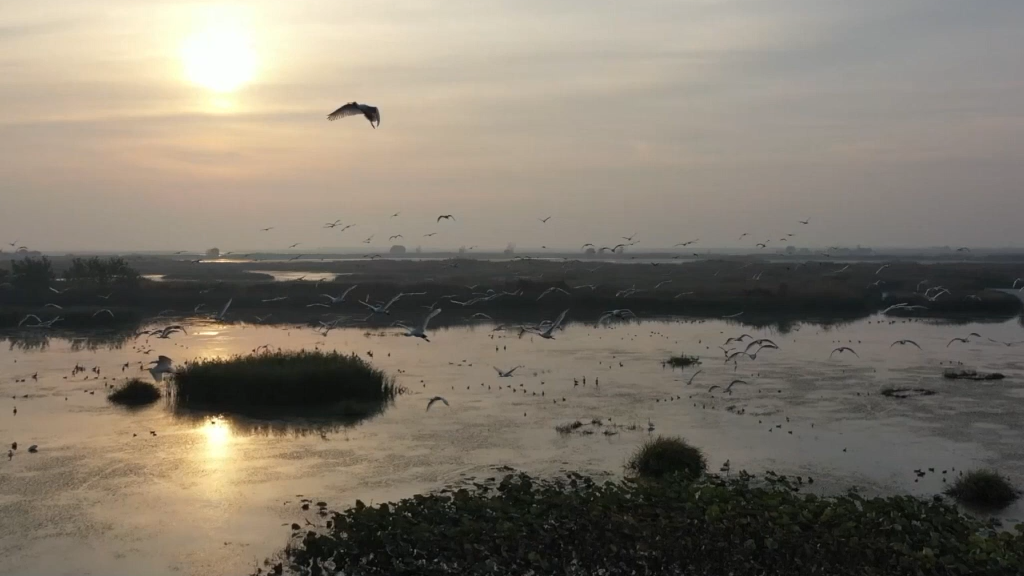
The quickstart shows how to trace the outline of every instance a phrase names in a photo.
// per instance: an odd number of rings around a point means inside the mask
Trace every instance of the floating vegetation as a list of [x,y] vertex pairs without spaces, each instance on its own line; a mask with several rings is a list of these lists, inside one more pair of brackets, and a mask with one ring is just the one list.
[[640,477],[653,478],[658,478],[669,475],[678,474],[692,478],[698,477],[706,471],[706,460],[701,450],[688,444],[685,440],[678,437],[662,437],[658,436],[643,443],[631,457],[626,466],[627,470]]
[[964,505],[987,509],[1002,509],[1014,501],[1020,496],[1020,492],[1014,488],[1008,479],[995,471],[987,469],[979,469],[965,473],[946,489],[945,493]]
[[161,391],[156,385],[138,378],[133,378],[111,391],[108,395],[108,400],[113,403],[125,406],[136,407],[152,404],[161,398]]
[[696,356],[688,356],[684,354],[670,357],[666,362],[670,366],[679,368],[693,365],[697,365],[701,363],[700,358]]
[[909,497],[865,498],[854,492],[832,497],[800,494],[800,483],[770,473],[759,479],[742,473],[729,479],[710,475],[694,482],[678,477],[659,482],[598,483],[577,473],[558,480],[540,480],[519,473],[472,489],[451,490],[368,507],[361,500],[345,512],[332,512],[317,529],[293,528],[297,540],[285,549],[282,564],[266,563],[268,572],[432,575],[550,574],[661,575],[730,574],[734,576],[825,574],[832,576],[906,576],[922,574],[1000,576],[1023,573],[1024,565],[1024,533],[999,531],[943,502]]
[[900,399],[919,396],[928,396],[935,395],[937,391],[921,388],[900,388],[889,386],[884,388],[880,392],[882,396],[890,397]]
[[584,426],[583,422],[577,420],[572,422],[568,423],[561,424],[556,426],[556,431],[560,434],[569,434]]
[[177,371],[172,384],[178,408],[261,411],[295,408],[324,408],[341,403],[383,403],[391,401],[401,390],[393,379],[355,354],[347,355],[336,352],[302,351],[277,351],[192,362]]
[[951,379],[962,379],[979,381],[990,380],[1001,380],[1006,377],[1001,373],[985,373],[972,370],[962,370],[946,369],[943,374],[944,378]]

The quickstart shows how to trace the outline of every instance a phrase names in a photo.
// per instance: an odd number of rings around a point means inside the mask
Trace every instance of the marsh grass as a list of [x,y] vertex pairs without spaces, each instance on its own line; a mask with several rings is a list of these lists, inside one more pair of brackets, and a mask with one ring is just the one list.
[[576,420],[569,423],[565,423],[557,425],[555,429],[560,434],[569,434],[585,425],[580,420]]
[[160,389],[152,383],[143,380],[139,378],[132,378],[123,384],[112,390],[108,395],[108,400],[113,403],[124,406],[135,407],[145,406],[153,403],[160,399],[162,395]]
[[233,410],[244,409],[248,411],[263,412],[292,408],[309,408],[320,409],[344,403],[385,403],[393,400],[401,390],[393,378],[354,354],[349,355],[333,352],[299,350],[295,351],[277,351],[192,362],[177,371],[172,382],[176,404],[180,408]]
[[684,354],[670,357],[667,361],[668,365],[679,368],[700,364],[701,362],[699,357],[695,356],[688,356]]
[[945,493],[964,505],[987,509],[1002,509],[1014,501],[1020,496],[1020,492],[1014,488],[1007,478],[992,469],[978,469],[966,473],[958,478],[946,489]]
[[700,449],[690,445],[684,440],[678,437],[659,437],[648,440],[637,449],[626,464],[627,470],[639,477],[650,478],[658,478],[673,474],[679,474],[687,477],[694,478],[701,476],[707,469],[706,458]]

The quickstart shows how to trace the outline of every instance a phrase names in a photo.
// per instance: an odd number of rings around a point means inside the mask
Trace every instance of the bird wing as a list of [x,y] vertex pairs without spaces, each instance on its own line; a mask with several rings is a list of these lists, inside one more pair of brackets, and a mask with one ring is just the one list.
[[442,309],[436,308],[427,315],[423,322],[422,326],[421,331],[426,332],[430,320],[437,316],[437,315],[441,313]]
[[715,389],[721,387],[718,385],[712,385],[708,390],[709,393],[713,391]]
[[380,125],[380,113],[377,107],[368,106],[363,108],[363,113],[372,124]]
[[504,375],[504,374],[500,368],[499,370],[499,368],[495,366],[493,367],[499,375]]
[[363,111],[357,102],[350,102],[339,108],[327,116],[328,121],[333,121],[342,118],[355,115],[363,114]]
[[687,383],[687,385],[690,385],[695,377],[703,371],[701,370],[699,370],[693,374],[690,378]]
[[565,317],[569,309],[565,309],[567,310],[562,311],[551,326],[548,331],[550,333],[557,329],[561,324]]
[[346,290],[341,294],[341,298],[344,299],[351,291],[355,289],[358,285],[353,285],[353,286]]
[[233,300],[233,298],[229,298],[229,300],[222,309],[218,316],[218,317],[223,318],[226,313],[231,305]]

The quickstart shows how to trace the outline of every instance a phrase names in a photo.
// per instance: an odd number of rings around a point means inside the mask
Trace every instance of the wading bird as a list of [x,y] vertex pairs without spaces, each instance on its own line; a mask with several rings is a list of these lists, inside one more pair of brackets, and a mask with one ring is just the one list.
[[361,114],[368,120],[373,128],[380,126],[380,113],[378,108],[367,104],[362,104],[353,101],[342,106],[327,116],[328,121],[333,121],[342,118]]

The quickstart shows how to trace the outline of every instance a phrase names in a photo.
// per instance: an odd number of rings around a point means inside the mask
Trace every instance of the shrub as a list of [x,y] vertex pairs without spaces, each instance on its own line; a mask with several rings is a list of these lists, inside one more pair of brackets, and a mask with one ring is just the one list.
[[161,393],[158,387],[151,383],[138,378],[133,378],[111,391],[108,396],[109,401],[116,404],[135,407],[151,404],[160,399]]
[[140,278],[139,273],[129,265],[123,258],[115,257],[104,259],[93,257],[88,259],[74,258],[68,268],[64,271],[63,276],[66,281],[77,285],[92,284],[104,286],[114,283],[121,283],[136,284]]
[[600,482],[572,473],[566,479],[546,480],[511,474],[496,482],[479,482],[475,490],[448,490],[372,506],[357,500],[353,508],[331,514],[324,529],[297,532],[298,541],[285,548],[283,565],[267,566],[274,574],[286,567],[295,572],[310,573],[455,575],[532,574],[676,575],[727,574],[734,576],[788,575],[883,576],[951,575],[1000,576],[1024,573],[1024,535],[1020,530],[998,531],[940,501],[904,497],[866,498],[852,492],[830,497],[799,494],[799,484],[770,474],[756,479],[744,474],[731,480],[710,475],[695,481],[677,478],[659,482]]
[[682,353],[680,356],[671,356],[667,362],[671,367],[685,367],[693,365],[700,364],[700,358],[696,356],[688,356]]
[[640,477],[657,478],[672,474],[679,474],[692,478],[699,477],[706,469],[706,460],[701,450],[688,444],[685,440],[678,437],[659,437],[647,441],[637,449],[628,462],[626,467],[631,472]]
[[336,352],[310,351],[302,350],[267,352],[234,357],[202,360],[190,363],[176,373],[172,383],[178,406],[189,408],[215,408],[229,411],[236,408],[274,407],[311,408],[325,407],[342,402],[384,402],[393,400],[399,391],[393,379],[354,354],[346,355]]
[[48,287],[55,278],[51,261],[46,256],[39,258],[27,257],[11,260],[11,275],[13,284],[20,288],[31,288],[36,289]]
[[1000,509],[1005,507],[1018,498],[1020,494],[1004,476],[992,470],[986,469],[980,469],[967,472],[961,476],[950,486],[946,489],[945,493],[964,505],[985,508]]

